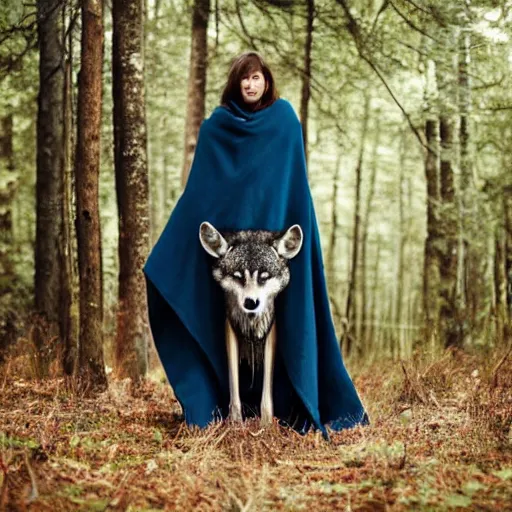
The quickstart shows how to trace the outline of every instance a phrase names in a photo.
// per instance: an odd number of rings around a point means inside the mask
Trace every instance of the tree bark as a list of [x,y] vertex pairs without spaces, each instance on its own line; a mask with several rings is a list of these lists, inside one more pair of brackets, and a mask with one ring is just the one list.
[[0,119],[0,197],[0,267],[2,276],[14,276],[11,259],[13,236],[13,203],[17,185],[18,178],[16,173],[14,161],[13,136],[13,115],[12,113]]
[[439,246],[439,224],[440,220],[439,215],[440,198],[439,169],[439,125],[437,118],[426,120],[425,133],[428,148],[425,160],[425,174],[427,191],[427,236],[425,241],[423,294],[424,304],[426,335],[427,341],[432,344],[437,344],[439,333],[439,319],[440,311],[439,294],[440,280],[439,263],[440,259]]
[[457,54],[458,46],[457,32],[450,18],[451,13],[447,9],[444,14],[446,24],[441,29],[438,35],[438,42],[436,50],[436,77],[438,93],[437,106],[440,123],[440,190],[441,208],[438,229],[440,236],[439,252],[440,258],[439,264],[440,278],[440,305],[439,330],[440,338],[445,347],[458,347],[462,345],[463,338],[461,330],[462,320],[460,315],[459,298],[457,293],[460,231],[459,218],[455,180],[454,176],[456,163],[456,120],[458,116],[457,93],[457,85],[458,71],[455,66],[453,56]]
[[510,343],[512,339],[512,187],[510,186],[506,188],[504,196],[504,213],[505,235],[505,243],[504,247],[505,253],[504,259],[505,267],[506,291],[507,306],[506,327],[505,335],[507,343]]
[[367,329],[367,350],[369,351],[373,350],[376,351],[377,345],[376,341],[377,335],[380,335],[376,325],[378,320],[378,313],[379,309],[378,306],[379,302],[378,298],[380,279],[381,240],[379,235],[376,245],[376,254],[373,272],[373,281],[371,293],[371,305],[369,309],[370,312],[369,319],[370,324]]
[[439,227],[442,234],[440,269],[440,296],[441,300],[440,315],[440,330],[441,338],[444,342],[445,347],[461,346],[462,339],[459,327],[460,321],[457,302],[457,277],[458,255],[458,219],[455,194],[453,151],[454,145],[454,119],[450,116],[441,116],[440,121],[441,154],[440,171],[440,186],[442,206],[442,222]]
[[210,0],[194,0],[193,14],[192,19],[192,36],[189,72],[188,91],[187,110],[185,128],[184,161],[182,171],[182,187],[186,185],[197,141],[198,134],[200,126],[205,114],[205,96],[207,72],[207,36],[208,22],[210,11]]
[[404,198],[405,168],[405,144],[406,146],[405,134],[402,134],[402,139],[400,142],[399,172],[397,192],[398,198],[398,234],[396,242],[395,285],[393,296],[393,310],[392,321],[395,329],[391,329],[392,334],[393,346],[391,352],[393,356],[402,357],[402,345],[401,341],[402,335],[402,309],[404,289],[404,260],[406,237]]
[[461,18],[461,28],[459,37],[458,62],[458,91],[459,101],[460,187],[460,240],[459,247],[458,300],[461,318],[462,337],[466,337],[478,327],[479,321],[479,312],[486,306],[483,299],[486,295],[487,285],[482,263],[485,259],[481,235],[478,231],[478,219],[481,214],[473,176],[470,120],[471,116],[471,104],[470,57],[471,29],[467,1],[459,7]]
[[103,23],[102,2],[98,0],[82,0],[81,69],[79,75],[76,159],[75,163],[77,212],[76,217],[80,291],[80,324],[78,366],[76,374],[83,388],[105,389],[107,383],[106,379],[103,354],[103,315],[101,239],[98,194],[100,159],[100,134],[102,97]]
[[508,319],[507,304],[507,286],[506,263],[506,236],[503,224],[499,223],[496,227],[494,237],[494,244],[495,248],[494,259],[494,315],[496,334],[496,340],[499,345],[503,345],[505,342]]
[[[74,201],[74,188],[73,177],[74,155],[73,149],[74,143],[73,101],[72,64],[73,51],[72,46],[72,30],[69,30],[67,41],[67,53],[65,64],[63,103],[63,120],[64,166],[62,212],[63,224],[62,241],[63,253],[61,300],[60,326],[63,348],[62,361],[64,372],[68,375],[73,375],[77,356],[79,332],[78,305],[78,277]],[[65,30],[66,26],[66,14],[64,11],[63,39],[66,40]],[[71,23],[71,15],[67,18]]]
[[302,85],[300,109],[300,117],[303,134],[304,147],[306,158],[306,163],[308,160],[308,129],[309,107],[309,102],[311,94],[311,61],[315,12],[315,5],[314,0],[306,0],[307,13],[306,34],[304,53],[304,70],[302,80]]
[[9,114],[0,119],[0,287],[1,291],[0,298],[0,365],[4,360],[7,349],[15,340],[14,330],[15,326],[13,311],[16,307],[15,300],[15,293],[16,271],[12,257],[15,250],[15,244],[13,228],[13,209],[18,180],[14,162],[13,133],[13,115]]
[[370,107],[370,100],[369,96],[365,96],[363,120],[361,135],[361,142],[358,160],[356,168],[355,205],[354,210],[353,233],[353,240],[350,277],[345,313],[345,319],[346,325],[340,343],[345,352],[346,356],[350,355],[352,351],[354,343],[358,343],[357,337],[358,329],[358,306],[357,302],[358,284],[359,238],[361,219],[361,186],[364,157],[364,151],[366,142],[368,127]]
[[333,181],[333,186],[331,200],[331,231],[329,240],[327,262],[328,262],[327,269],[327,274],[331,283],[336,283],[335,275],[336,271],[336,252],[338,223],[338,197],[339,183],[341,172],[341,153],[339,153],[336,159]]
[[369,346],[369,334],[373,330],[368,326],[368,322],[374,322],[370,307],[368,289],[367,267],[368,263],[367,259],[368,239],[375,187],[378,163],[378,150],[380,143],[380,118],[376,116],[375,139],[372,152],[369,180],[364,213],[364,217],[362,222],[361,243],[361,297],[362,301],[361,318],[361,342],[363,349],[363,354]]
[[62,26],[63,14],[63,3],[59,0],[37,0],[39,52],[39,85],[37,127],[36,201],[35,285],[35,310],[47,322],[49,328],[46,337],[56,336],[59,332],[59,318],[61,310],[61,271],[64,261],[62,246],[63,223],[62,210],[65,155],[63,106],[64,102],[64,75],[63,56],[64,46]]
[[117,198],[119,218],[119,301],[117,317],[117,333],[115,345],[115,373],[117,377],[139,381],[147,372],[148,328],[146,314],[146,289],[142,269],[149,250],[149,191],[147,157],[147,141],[144,74],[143,0],[113,0],[113,80],[114,114],[115,164]]

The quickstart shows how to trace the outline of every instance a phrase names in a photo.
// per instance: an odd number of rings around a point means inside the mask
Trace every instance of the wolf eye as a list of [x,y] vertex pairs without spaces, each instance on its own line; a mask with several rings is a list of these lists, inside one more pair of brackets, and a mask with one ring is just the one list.
[[239,271],[235,271],[233,274],[233,277],[237,279],[242,279],[242,275]]
[[269,277],[269,273],[267,272],[263,272],[259,275],[259,279],[258,280],[262,283],[266,281]]

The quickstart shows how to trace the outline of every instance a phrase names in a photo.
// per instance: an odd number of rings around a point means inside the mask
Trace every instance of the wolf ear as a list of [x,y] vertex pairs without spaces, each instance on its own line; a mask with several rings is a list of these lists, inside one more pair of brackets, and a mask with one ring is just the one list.
[[297,224],[291,227],[287,230],[283,236],[276,240],[275,244],[277,251],[279,255],[286,259],[291,259],[295,257],[299,252],[302,246],[303,240],[303,233],[301,227]]
[[206,252],[215,258],[219,258],[226,254],[229,245],[219,232],[208,222],[204,222],[200,225],[199,234],[199,238],[202,245]]

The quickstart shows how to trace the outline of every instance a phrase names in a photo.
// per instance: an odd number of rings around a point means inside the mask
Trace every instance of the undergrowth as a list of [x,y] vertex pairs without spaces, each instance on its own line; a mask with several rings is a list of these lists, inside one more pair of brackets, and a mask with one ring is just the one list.
[[134,393],[127,382],[111,382],[108,391],[93,398],[79,395],[62,376],[44,380],[30,379],[15,358],[5,364],[0,379],[0,510],[83,511],[107,510],[138,511],[169,510],[199,511],[344,510],[351,511],[512,510],[512,358],[506,352],[490,357],[448,351],[435,361],[419,357],[404,362],[384,361],[360,368],[348,366],[371,418],[371,426],[331,434],[329,443],[314,431],[304,436],[276,424],[263,429],[255,419],[240,426],[222,422],[203,430],[187,427],[182,421],[181,412],[169,386],[150,379]]

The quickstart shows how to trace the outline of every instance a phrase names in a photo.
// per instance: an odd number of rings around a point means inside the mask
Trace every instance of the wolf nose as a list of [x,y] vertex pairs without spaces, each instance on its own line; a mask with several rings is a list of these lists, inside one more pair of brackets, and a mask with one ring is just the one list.
[[258,307],[259,303],[259,301],[258,299],[254,300],[250,298],[246,298],[244,302],[244,307],[248,310],[254,310]]

